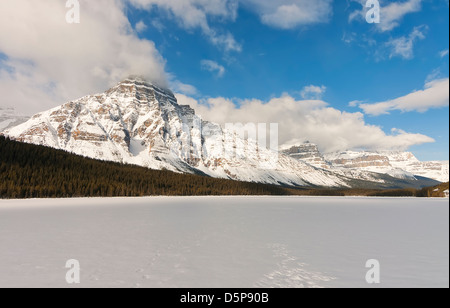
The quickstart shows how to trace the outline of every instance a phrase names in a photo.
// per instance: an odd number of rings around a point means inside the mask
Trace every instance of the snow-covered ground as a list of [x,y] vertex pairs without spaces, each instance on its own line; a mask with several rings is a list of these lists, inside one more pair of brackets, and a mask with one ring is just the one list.
[[180,198],[157,197],[153,198],[140,198],[0,201],[0,287],[66,287],[66,260],[77,259],[81,267],[81,287],[373,287],[365,282],[367,259],[377,259],[381,265],[381,287],[449,287],[449,199],[379,199],[375,198],[221,197],[196,197]]

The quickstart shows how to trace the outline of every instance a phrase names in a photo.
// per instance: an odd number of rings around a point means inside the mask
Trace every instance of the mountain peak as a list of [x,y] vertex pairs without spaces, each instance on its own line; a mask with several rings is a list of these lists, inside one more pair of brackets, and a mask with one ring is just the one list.
[[[366,169],[368,165],[377,167],[376,171],[391,170],[388,159],[376,157],[370,160],[351,162],[350,166],[367,163],[366,168],[353,169],[336,166],[326,160],[314,144],[306,143],[278,154],[263,147],[256,149],[246,140],[219,126],[201,119],[191,107],[179,105],[171,91],[153,84],[144,78],[137,76],[130,76],[106,92],[96,95],[87,96],[33,116],[29,121],[5,131],[4,135],[8,136],[18,141],[53,147],[91,158],[137,165],[159,170],[164,169],[185,173],[197,173],[215,177],[280,185],[336,187],[348,187],[363,181],[387,185],[396,181]],[[445,173],[439,164],[431,164],[426,168],[437,174]],[[404,157],[394,159],[400,163],[404,163]],[[448,166],[446,173],[448,179]]]
[[140,75],[131,75],[129,76],[124,80],[133,81],[144,82],[149,84],[153,84],[147,80],[144,76]]
[[319,168],[325,169],[329,169],[329,166],[325,160],[317,145],[308,141],[307,141],[302,144],[296,146],[292,146],[292,147],[283,151],[284,154],[298,160],[303,161],[309,164]]
[[144,77],[139,75],[131,75],[117,84],[119,85],[131,85],[129,84],[140,86],[144,86],[150,88],[155,88],[161,91],[167,92],[172,94],[173,95],[172,91],[166,87],[150,81]]
[[140,101],[144,96],[151,100],[164,101],[170,101],[170,103],[177,105],[177,101],[173,92],[165,87],[156,84],[149,81],[141,76],[131,76],[116,84],[115,86],[105,92],[108,96],[127,97],[131,97],[136,98]]

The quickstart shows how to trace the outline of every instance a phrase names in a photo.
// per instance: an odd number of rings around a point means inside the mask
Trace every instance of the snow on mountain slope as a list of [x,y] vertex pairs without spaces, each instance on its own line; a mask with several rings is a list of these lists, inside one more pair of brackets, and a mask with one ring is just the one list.
[[330,169],[331,166],[326,162],[317,145],[309,142],[304,143],[298,146],[294,146],[288,149],[282,151],[282,153],[291,157],[305,162],[318,168],[326,169]]
[[411,163],[404,167],[404,171],[405,170],[416,175],[433,179],[444,183],[449,181],[449,161],[432,161],[430,162],[423,162]]
[[[102,94],[87,96],[34,116],[29,121],[6,131],[5,135],[22,142],[48,146],[92,158],[138,165],[155,169],[164,169],[186,173],[204,173],[210,176],[265,183],[308,186],[347,187],[352,179],[348,178],[345,172],[335,173],[323,170],[268,149],[255,146],[252,142],[241,138],[235,132],[226,130],[218,125],[204,121],[188,106],[179,106],[172,92],[148,83],[138,78],[129,78]],[[383,180],[368,176],[374,181],[383,182]]]
[[420,162],[411,152],[389,151],[370,152],[364,151],[359,152],[355,151],[344,151],[346,152],[329,153],[324,155],[326,161],[332,164],[335,168],[346,169],[355,169],[387,174],[397,178],[404,179],[411,178],[414,176],[420,176],[433,179],[442,182],[449,182],[449,162]]
[[29,119],[28,117],[22,116],[16,113],[15,109],[11,107],[0,107],[0,132],[18,125],[22,123],[23,123]]

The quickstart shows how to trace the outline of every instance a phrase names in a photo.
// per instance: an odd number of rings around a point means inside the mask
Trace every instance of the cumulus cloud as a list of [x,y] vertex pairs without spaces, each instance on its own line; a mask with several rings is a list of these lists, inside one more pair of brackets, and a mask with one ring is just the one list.
[[225,67],[221,65],[214,61],[210,60],[202,60],[201,62],[201,66],[202,70],[208,71],[216,74],[219,78],[224,76],[224,75],[226,71]]
[[231,33],[220,31],[211,26],[211,20],[229,20],[234,21],[237,17],[239,5],[258,14],[262,23],[272,27],[283,29],[292,29],[304,25],[328,22],[332,12],[332,0],[279,0],[275,1],[263,0],[164,0],[128,0],[135,6],[142,9],[152,10],[157,7],[166,10],[174,18],[179,22],[181,26],[187,29],[201,29],[205,35],[209,38],[212,43],[229,51],[241,51],[242,47],[235,39]]
[[432,138],[419,134],[409,133],[399,130],[394,130],[387,135],[380,127],[367,124],[362,113],[353,113],[343,112],[329,106],[326,102],[318,100],[305,100],[299,101],[288,95],[273,99],[267,102],[254,99],[241,101],[238,108],[234,100],[223,98],[213,98],[202,101],[198,101],[190,97],[178,93],[177,98],[180,104],[190,105],[206,120],[212,121],[223,125],[227,123],[279,123],[279,139],[281,144],[288,146],[300,143],[308,140],[318,144],[322,151],[329,152],[352,149],[385,150],[397,149],[403,150],[415,145],[434,142]]
[[375,116],[384,114],[388,114],[392,111],[397,110],[404,112],[418,111],[419,112],[425,112],[430,109],[435,108],[449,107],[449,78],[445,79],[440,79],[427,82],[423,90],[415,91],[407,95],[392,100],[370,104],[359,104],[360,108],[367,114]]
[[151,41],[139,39],[124,12],[123,2],[118,0],[98,0],[94,1],[80,0],[81,24],[68,24],[65,18],[67,11],[65,1],[53,0],[42,1],[28,0],[16,0],[14,1],[0,1],[0,10],[2,14],[0,21],[0,54],[5,54],[4,59],[0,64],[0,105],[13,105],[21,112],[29,114],[44,110],[81,96],[102,91],[131,74],[141,75],[158,84],[166,86],[165,62]]
[[260,16],[261,21],[265,24],[276,28],[285,29],[291,29],[299,26],[311,24],[328,22],[330,17],[332,14],[332,0],[316,0],[312,1],[308,0],[286,0],[272,1],[250,0],[242,0],[243,5],[247,5],[248,8],[257,12]]
[[[377,26],[378,30],[382,32],[390,31],[394,29],[399,26],[404,17],[409,14],[421,11],[422,7],[422,0],[409,0],[397,2],[390,1],[381,1],[381,22]],[[366,7],[367,0],[352,0],[358,2],[362,5],[362,9],[352,12],[349,17],[349,20],[352,21],[357,19],[365,22],[365,19],[368,8]]]
[[318,100],[322,99],[323,96],[326,91],[327,88],[324,86],[317,86],[311,85],[303,88],[303,89],[300,93],[301,97],[304,99]]
[[211,27],[208,18],[212,18],[230,20],[236,20],[238,5],[238,0],[129,0],[131,4],[138,8],[150,11],[157,7],[165,10],[169,12],[173,18],[177,20],[183,28],[190,30],[199,29],[206,35],[213,44],[228,51],[235,51],[240,52],[243,48],[235,39],[231,33],[227,32],[222,32]]

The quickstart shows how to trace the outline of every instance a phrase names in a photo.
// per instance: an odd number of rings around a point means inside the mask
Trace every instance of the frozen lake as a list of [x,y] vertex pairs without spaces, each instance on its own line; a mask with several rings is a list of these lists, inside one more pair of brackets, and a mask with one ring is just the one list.
[[402,199],[301,197],[155,197],[151,198],[138,198],[0,201],[0,287],[67,287],[65,262],[70,259],[79,260],[81,268],[81,287],[375,287],[366,283],[366,260],[377,259],[381,265],[381,287],[449,287],[449,199]]

